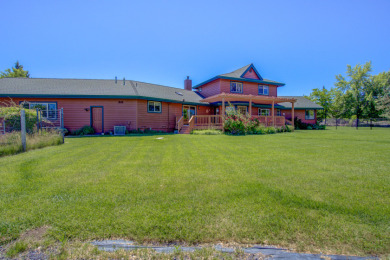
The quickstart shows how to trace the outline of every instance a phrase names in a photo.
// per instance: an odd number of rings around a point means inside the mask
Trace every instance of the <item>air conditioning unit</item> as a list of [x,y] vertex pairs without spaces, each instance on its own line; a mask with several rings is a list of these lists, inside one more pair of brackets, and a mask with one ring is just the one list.
[[126,131],[126,126],[114,126],[114,135],[125,135]]

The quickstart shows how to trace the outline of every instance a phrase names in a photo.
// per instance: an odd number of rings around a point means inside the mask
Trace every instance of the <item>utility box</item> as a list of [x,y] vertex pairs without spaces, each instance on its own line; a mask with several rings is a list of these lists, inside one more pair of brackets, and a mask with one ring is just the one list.
[[125,135],[126,133],[126,126],[114,126],[114,135]]

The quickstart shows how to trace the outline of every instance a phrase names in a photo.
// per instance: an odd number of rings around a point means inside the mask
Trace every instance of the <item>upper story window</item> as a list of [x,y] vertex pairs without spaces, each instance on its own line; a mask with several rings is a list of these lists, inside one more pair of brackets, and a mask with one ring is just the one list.
[[305,119],[315,119],[315,115],[314,110],[306,110],[305,113]]
[[148,112],[151,113],[161,113],[161,102],[152,101],[148,101]]
[[40,109],[42,114],[42,118],[51,119],[57,119],[57,103],[53,102],[24,102],[22,106],[28,109]]
[[269,87],[264,85],[259,85],[258,90],[258,94],[261,95],[269,95]]
[[242,93],[243,91],[243,84],[240,82],[231,82],[230,85],[230,92],[233,93]]

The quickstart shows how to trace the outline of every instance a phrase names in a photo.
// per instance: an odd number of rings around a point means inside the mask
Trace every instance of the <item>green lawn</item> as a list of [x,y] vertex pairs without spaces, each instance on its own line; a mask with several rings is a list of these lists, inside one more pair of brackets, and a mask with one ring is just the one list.
[[368,129],[341,128],[322,131],[297,131],[293,133],[254,136],[198,135],[164,135],[161,141],[154,136],[75,138],[67,138],[64,145],[44,148],[17,155],[0,158],[0,233],[2,244],[14,239],[27,230],[48,225],[50,237],[60,239],[66,237],[72,240],[85,240],[109,238],[124,238],[142,241],[183,241],[191,244],[223,241],[245,243],[270,244],[290,247],[302,251],[343,253],[361,255],[390,253],[390,129]]

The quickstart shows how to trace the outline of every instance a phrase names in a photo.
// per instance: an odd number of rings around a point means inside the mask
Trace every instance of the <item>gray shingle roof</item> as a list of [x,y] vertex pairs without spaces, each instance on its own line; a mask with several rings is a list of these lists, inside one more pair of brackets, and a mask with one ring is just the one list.
[[230,73],[221,74],[201,83],[196,85],[193,87],[194,89],[198,88],[207,83],[217,79],[220,78],[228,79],[233,80],[244,81],[253,82],[261,84],[269,84],[279,86],[283,86],[286,84],[279,82],[275,81],[266,79],[260,77],[260,79],[253,79],[245,78],[241,77],[244,72],[251,66],[256,70],[252,63],[247,65]]
[[249,64],[241,68],[229,73],[222,74],[219,76],[233,77],[240,78],[241,76],[252,64]]
[[[304,97],[300,96],[279,96],[277,97],[289,98],[293,98],[297,100],[294,105],[294,108],[297,109],[301,108],[302,109],[323,109],[323,107]],[[284,103],[277,103],[280,105],[286,108],[291,109],[292,106],[291,103],[287,102],[282,102]]]
[[118,80],[117,84],[112,80],[90,79],[61,79],[39,78],[4,78],[0,80],[0,97],[34,96],[41,97],[80,97],[97,98],[101,97],[108,98],[139,98],[143,99],[147,98],[152,99],[169,100],[182,103],[192,103],[205,104],[200,102],[203,98],[193,91],[153,84],[130,80],[126,80],[123,86],[123,80]]

